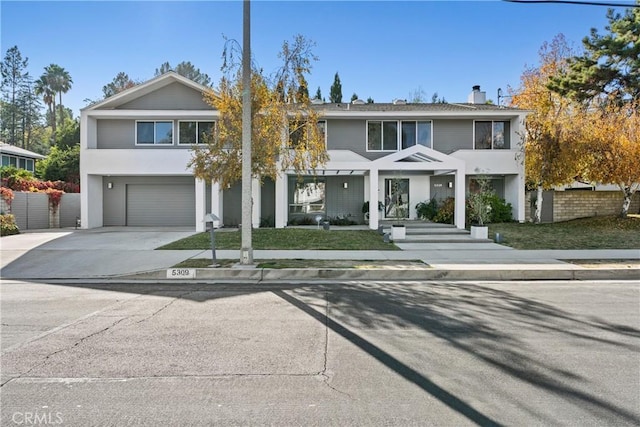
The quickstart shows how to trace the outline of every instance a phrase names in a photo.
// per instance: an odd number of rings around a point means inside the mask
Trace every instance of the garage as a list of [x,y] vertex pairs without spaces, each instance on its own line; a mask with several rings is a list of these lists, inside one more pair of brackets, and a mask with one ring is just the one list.
[[195,226],[195,193],[193,185],[175,184],[126,184],[126,226]]

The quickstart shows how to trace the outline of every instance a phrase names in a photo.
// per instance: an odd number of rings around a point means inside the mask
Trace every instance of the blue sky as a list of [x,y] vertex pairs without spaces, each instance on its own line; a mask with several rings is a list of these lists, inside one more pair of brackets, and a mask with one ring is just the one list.
[[[450,102],[464,102],[473,85],[479,84],[495,102],[498,87],[516,86],[526,64],[536,64],[539,46],[561,32],[578,48],[592,26],[602,31],[607,23],[605,7],[552,4],[520,4],[489,0],[485,1],[357,1],[353,2],[331,1],[252,1],[252,49],[255,60],[268,74],[278,68],[277,54],[283,41],[302,34],[316,43],[315,52],[319,57],[308,80],[313,95],[319,85],[326,99],[336,71],[340,73],[344,101],[355,92],[363,99],[371,97],[377,102],[389,102],[396,98],[409,98],[413,91],[421,87],[429,98],[434,91]],[[44,1],[1,1],[1,54],[15,44],[29,60],[29,72],[38,78],[47,64],[56,63],[68,70],[73,78],[73,87],[62,99],[77,115],[87,99],[102,98],[102,88],[122,70],[135,80],[146,80],[153,77],[155,69],[167,60],[174,65],[184,60],[190,61],[217,81],[220,76],[223,36],[242,42],[242,1],[114,1]]]

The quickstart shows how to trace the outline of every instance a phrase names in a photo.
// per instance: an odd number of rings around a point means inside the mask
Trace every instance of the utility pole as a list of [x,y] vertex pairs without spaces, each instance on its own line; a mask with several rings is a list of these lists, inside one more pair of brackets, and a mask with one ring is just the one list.
[[242,80],[243,90],[242,105],[243,109],[242,116],[242,211],[241,245],[240,263],[244,265],[253,265],[252,232],[252,176],[251,151],[252,153],[251,140],[252,127],[251,118],[251,61],[250,38],[250,0],[243,0],[243,35]]

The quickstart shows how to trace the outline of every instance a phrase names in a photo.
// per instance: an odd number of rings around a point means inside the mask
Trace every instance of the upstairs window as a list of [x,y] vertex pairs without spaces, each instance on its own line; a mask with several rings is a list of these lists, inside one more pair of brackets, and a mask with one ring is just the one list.
[[427,147],[431,147],[431,121],[367,121],[367,151],[394,151],[407,148],[417,144],[422,145]]
[[402,149],[405,149],[417,144],[431,148],[431,121],[402,121]]
[[[289,148],[295,148],[299,146],[304,142],[305,134],[305,130],[306,122],[298,120],[291,120],[289,123]],[[322,121],[317,121],[317,129],[318,135],[321,141],[324,141],[326,147],[326,127],[327,129],[326,121]]]
[[367,151],[396,151],[398,147],[398,121],[367,121]]
[[474,126],[474,149],[510,149],[510,123],[507,121],[475,121]]
[[173,144],[173,121],[136,121],[136,144],[142,145],[165,144]]
[[203,144],[207,143],[209,137],[213,135],[215,131],[215,122],[211,121],[180,121],[178,131],[179,131],[178,142],[180,144]]

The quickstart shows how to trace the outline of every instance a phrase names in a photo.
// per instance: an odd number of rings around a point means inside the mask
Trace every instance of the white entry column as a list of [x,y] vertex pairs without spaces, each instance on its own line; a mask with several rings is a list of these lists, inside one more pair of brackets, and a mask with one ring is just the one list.
[[275,182],[275,228],[282,228],[286,227],[288,220],[288,199],[287,195],[288,191],[288,178],[285,172],[278,176]]
[[465,183],[466,179],[464,167],[461,167],[456,170],[455,179],[455,214],[454,223],[458,229],[465,229]]
[[379,194],[379,173],[378,169],[371,169],[369,172],[369,228],[374,230],[378,230],[379,220],[379,212],[378,208]]
[[211,203],[210,212],[216,215],[220,220],[217,225],[220,227],[223,225],[223,200],[222,193],[220,188],[220,184],[217,182],[211,182]]
[[206,230],[205,218],[206,202],[206,185],[205,181],[199,178],[195,178],[195,226],[197,232],[202,232]]

